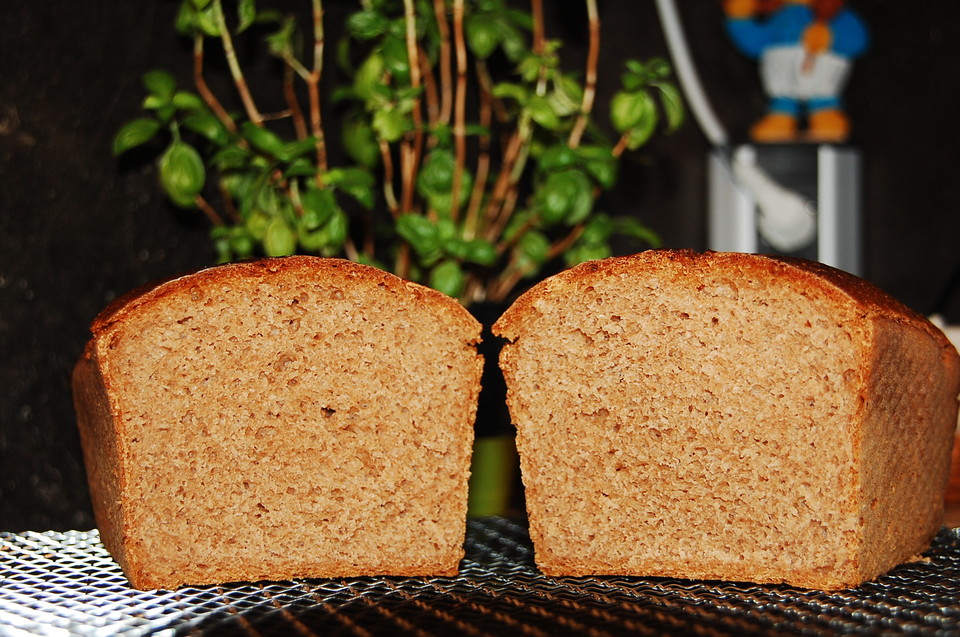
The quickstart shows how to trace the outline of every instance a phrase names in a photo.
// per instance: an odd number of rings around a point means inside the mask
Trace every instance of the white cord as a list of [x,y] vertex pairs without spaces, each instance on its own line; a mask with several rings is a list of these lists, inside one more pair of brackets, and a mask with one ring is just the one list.
[[681,86],[691,110],[705,135],[712,145],[723,148],[728,146],[728,138],[723,126],[713,110],[706,96],[691,57],[675,4],[672,0],[656,0],[656,5],[667,42]]
[[774,248],[782,252],[793,252],[802,248],[814,239],[816,234],[816,206],[813,201],[779,185],[753,161],[747,160],[744,154],[732,152],[725,129],[713,110],[700,81],[682,28],[674,0],[656,0],[656,6],[679,81],[693,115],[707,138],[716,149],[722,162],[728,169],[732,180],[747,192],[759,210],[757,222],[759,233]]

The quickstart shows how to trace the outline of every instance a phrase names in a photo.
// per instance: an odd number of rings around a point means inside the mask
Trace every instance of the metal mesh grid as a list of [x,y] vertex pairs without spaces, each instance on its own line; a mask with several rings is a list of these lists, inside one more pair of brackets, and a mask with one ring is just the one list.
[[908,564],[854,590],[832,593],[774,586],[624,577],[553,578],[541,575],[534,566],[532,549],[524,526],[498,517],[469,522],[465,558],[458,578],[368,578],[284,581],[145,592],[133,590],[100,542],[97,532],[0,533],[0,636],[41,635],[245,635],[249,636],[290,635],[545,635],[692,634],[715,635],[786,634],[960,634],[960,529],[942,529],[922,562]]

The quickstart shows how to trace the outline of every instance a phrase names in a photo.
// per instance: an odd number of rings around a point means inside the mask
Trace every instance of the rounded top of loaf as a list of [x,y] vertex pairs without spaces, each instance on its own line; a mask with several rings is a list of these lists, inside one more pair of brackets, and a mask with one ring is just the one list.
[[[521,295],[493,326],[493,333],[512,341],[521,336],[528,320],[537,312],[538,301],[554,297],[575,299],[575,291],[605,277],[629,277],[659,270],[670,270],[680,277],[700,271],[726,271],[731,275],[762,278],[773,284],[793,284],[796,288],[811,292],[816,291],[833,301],[838,308],[848,308],[864,319],[880,318],[911,325],[930,334],[944,348],[946,356],[954,360],[955,365],[960,365],[960,357],[946,336],[924,316],[912,310],[888,294],[864,279],[824,264],[802,259],[748,253],[658,249],[645,251],[634,255],[587,261],[544,280]],[[573,311],[575,304],[566,304]]]
[[344,259],[299,255],[285,257],[272,257],[214,266],[135,289],[119,297],[111,303],[92,321],[91,330],[95,336],[107,330],[138,309],[151,305],[168,294],[193,287],[244,279],[286,277],[300,281],[318,281],[344,283],[355,282],[368,284],[372,290],[381,287],[399,294],[409,294],[417,303],[426,305],[437,315],[464,332],[471,343],[479,342],[481,326],[458,301],[434,289],[409,281],[380,269]]

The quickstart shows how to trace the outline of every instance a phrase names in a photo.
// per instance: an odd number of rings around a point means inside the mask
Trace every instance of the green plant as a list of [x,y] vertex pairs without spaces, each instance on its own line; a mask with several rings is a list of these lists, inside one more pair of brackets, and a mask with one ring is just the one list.
[[[544,34],[542,0],[532,0],[528,13],[499,0],[363,0],[347,20],[337,56],[348,80],[330,95],[320,95],[326,42],[322,0],[310,0],[308,34],[300,33],[297,18],[258,8],[253,0],[236,0],[227,14],[224,0],[183,0],[176,29],[193,40],[194,90],[180,90],[171,74],[157,70],[144,75],[147,115],[123,125],[113,142],[116,155],[166,134],[169,139],[159,159],[161,184],[174,205],[203,210],[213,225],[212,236],[220,260],[300,252],[345,257],[377,265],[457,297],[464,303],[505,299],[523,279],[539,275],[547,264],[562,258],[566,265],[610,255],[610,238],[623,234],[657,245],[657,237],[635,219],[614,217],[594,209],[599,193],[614,186],[620,154],[645,144],[664,120],[667,131],[676,130],[685,115],[665,61],[626,61],[621,87],[612,98],[609,118],[618,138],[610,142],[593,122],[600,32],[596,0],[585,0],[589,19],[589,48],[582,82],[560,64],[561,45]],[[280,62],[279,91],[286,108],[278,113],[263,113],[258,106],[236,52],[236,41],[254,32],[265,33],[266,50]],[[232,114],[209,88],[205,78],[208,43],[220,44],[243,110]],[[346,160],[332,166],[324,122],[335,107]]]

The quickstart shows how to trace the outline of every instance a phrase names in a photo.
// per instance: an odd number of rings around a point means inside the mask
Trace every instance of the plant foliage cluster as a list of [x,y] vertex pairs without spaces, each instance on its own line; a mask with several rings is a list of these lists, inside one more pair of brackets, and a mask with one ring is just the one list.
[[[193,42],[193,88],[182,90],[165,70],[146,73],[145,115],[124,125],[113,140],[116,155],[163,136],[158,169],[163,189],[175,205],[202,210],[213,222],[212,237],[221,261],[295,252],[344,257],[370,263],[441,290],[465,303],[506,298],[524,278],[537,276],[550,261],[561,258],[566,265],[611,254],[610,239],[621,234],[656,245],[657,237],[635,219],[610,216],[595,209],[598,195],[616,184],[619,156],[646,143],[658,129],[675,130],[683,120],[683,107],[666,61],[627,61],[608,114],[616,139],[609,140],[593,121],[601,30],[595,0],[586,0],[590,46],[583,70],[569,73],[560,62],[561,44],[545,34],[542,0],[531,0],[528,11],[499,0],[362,0],[346,21],[336,56],[345,75],[338,91],[321,95],[326,43],[323,0],[310,0],[302,20],[257,6],[256,0],[183,0],[175,28]],[[239,39],[255,35],[280,65],[278,88],[286,108],[274,113],[261,112],[237,53]],[[231,113],[204,78],[211,46],[226,60],[241,108]],[[336,111],[345,161],[332,165],[324,119]]]

